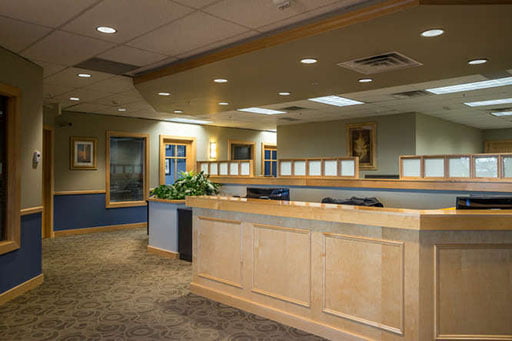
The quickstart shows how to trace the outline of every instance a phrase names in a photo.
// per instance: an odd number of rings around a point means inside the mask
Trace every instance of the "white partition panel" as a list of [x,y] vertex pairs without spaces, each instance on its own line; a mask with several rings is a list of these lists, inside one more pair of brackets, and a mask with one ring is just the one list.
[[204,172],[205,174],[209,174],[209,164],[207,163],[201,163],[200,166],[200,171]]
[[402,176],[407,177],[420,177],[421,175],[421,160],[422,159],[419,158],[415,159],[403,159],[402,168]]
[[355,174],[355,169],[356,165],[354,160],[341,160],[340,164],[341,168],[340,174],[343,176],[353,177]]
[[498,157],[494,156],[485,157],[484,155],[479,157],[474,157],[474,161],[475,177],[480,178],[498,178]]
[[320,176],[322,175],[322,171],[321,167],[322,163],[320,160],[312,160],[308,162],[308,175],[311,176]]
[[208,174],[213,175],[218,175],[218,163],[211,163],[210,166],[210,173]]
[[306,161],[294,161],[293,165],[294,167],[294,176],[305,176],[306,174]]
[[228,175],[228,164],[227,162],[223,162],[219,164],[219,175],[223,176]]
[[292,162],[290,161],[284,161],[280,162],[280,175],[283,176],[291,176],[292,174]]
[[448,160],[448,166],[449,170],[448,173],[448,177],[455,178],[469,178],[470,176],[470,158],[468,157],[450,157]]
[[336,176],[338,175],[338,171],[337,166],[338,164],[336,160],[325,160],[324,163],[324,176]]
[[444,158],[425,158],[424,161],[424,169],[425,177],[444,177],[445,175],[445,162]]
[[229,165],[229,169],[230,175],[239,175],[239,166],[238,162],[231,162]]
[[502,173],[504,178],[512,178],[512,156],[506,156],[504,157],[503,158],[503,168]]
[[250,174],[250,163],[248,162],[241,162],[240,165],[240,175],[247,176],[251,175]]

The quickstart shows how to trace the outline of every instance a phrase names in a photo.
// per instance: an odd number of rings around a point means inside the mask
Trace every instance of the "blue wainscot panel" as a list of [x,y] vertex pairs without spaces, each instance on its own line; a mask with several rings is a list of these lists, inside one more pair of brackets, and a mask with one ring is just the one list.
[[54,198],[54,231],[105,226],[147,222],[147,206],[119,208],[105,208],[105,194],[80,194],[78,195],[56,195]]
[[41,232],[42,217],[41,213],[36,213],[21,217],[21,248],[12,252],[0,256],[0,293],[4,292],[41,274],[42,272],[42,255]]

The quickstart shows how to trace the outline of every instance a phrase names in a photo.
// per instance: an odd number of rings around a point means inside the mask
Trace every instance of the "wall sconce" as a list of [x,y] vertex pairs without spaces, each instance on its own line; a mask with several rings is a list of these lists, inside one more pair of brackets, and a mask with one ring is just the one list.
[[209,159],[215,160],[217,157],[217,142],[215,141],[210,141],[209,144]]

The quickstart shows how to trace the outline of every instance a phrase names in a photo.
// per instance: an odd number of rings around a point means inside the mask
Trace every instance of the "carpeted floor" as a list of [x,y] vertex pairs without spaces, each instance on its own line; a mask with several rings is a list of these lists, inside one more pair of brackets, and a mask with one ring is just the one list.
[[191,277],[191,263],[168,259],[146,253],[147,237],[145,229],[138,229],[43,240],[43,271],[46,279],[42,286],[0,307],[0,340],[12,341],[17,340],[206,340],[323,340],[317,337],[298,330],[212,301],[189,293],[188,287]]

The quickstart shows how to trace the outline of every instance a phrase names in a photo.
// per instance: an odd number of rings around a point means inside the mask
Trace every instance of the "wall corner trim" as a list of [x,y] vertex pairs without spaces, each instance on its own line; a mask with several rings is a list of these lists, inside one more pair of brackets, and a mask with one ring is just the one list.
[[22,295],[27,292],[41,285],[44,281],[44,274],[40,274],[27,281],[24,282],[0,294],[0,306],[15,298]]

